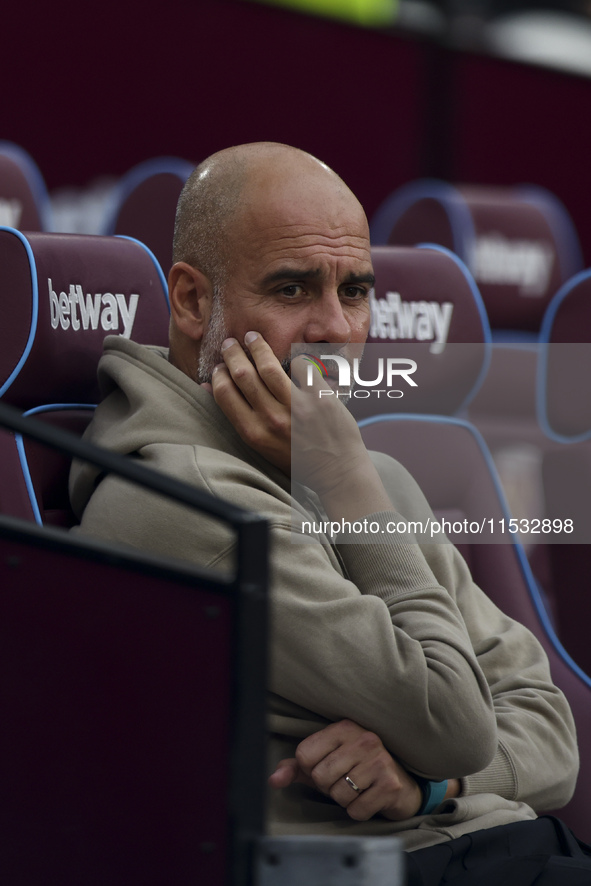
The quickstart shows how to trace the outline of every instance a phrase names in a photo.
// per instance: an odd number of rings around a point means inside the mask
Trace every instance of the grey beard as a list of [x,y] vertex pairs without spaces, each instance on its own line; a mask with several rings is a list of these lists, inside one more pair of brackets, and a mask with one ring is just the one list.
[[[222,298],[219,293],[214,298],[212,312],[206,332],[202,340],[198,364],[198,380],[199,384],[210,383],[214,367],[223,361],[221,353],[221,346],[223,342],[230,335],[225,319]],[[291,379],[291,369],[292,357],[288,356],[280,360],[281,367]],[[346,406],[350,398],[341,396],[340,401]],[[250,354],[245,351],[250,360],[254,362]],[[307,353],[303,349],[301,353]]]
[[[213,370],[216,365],[223,362],[221,351],[221,346],[224,340],[230,336],[224,314],[223,301],[219,294],[214,297],[211,317],[206,332],[202,339],[198,363],[197,381],[201,384],[211,382]],[[282,367],[288,376],[290,375],[291,363],[291,358],[287,357],[280,361]],[[245,351],[249,359],[253,362],[251,355]]]
[[213,370],[216,365],[223,362],[221,354],[221,346],[223,342],[229,335],[225,319],[221,294],[214,294],[213,306],[209,323],[201,343],[198,365],[198,382],[202,384],[211,381]]

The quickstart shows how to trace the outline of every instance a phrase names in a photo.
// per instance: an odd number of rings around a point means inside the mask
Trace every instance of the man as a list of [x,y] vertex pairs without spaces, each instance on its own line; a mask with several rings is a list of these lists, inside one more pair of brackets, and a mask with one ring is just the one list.
[[[373,276],[366,216],[353,194],[329,168],[301,150],[264,142],[228,149],[206,160],[190,177],[179,202],[169,288],[171,307],[170,352],[145,348],[120,338],[108,338],[99,372],[105,396],[90,430],[91,440],[120,452],[139,454],[146,464],[269,517],[271,529],[272,634],[269,715],[271,738],[269,829],[271,833],[400,834],[408,849],[429,853],[436,844],[454,845],[465,834],[534,821],[537,810],[556,808],[568,801],[576,779],[577,755],[572,718],[564,698],[551,682],[544,653],[529,632],[500,613],[473,583],[465,564],[452,545],[422,545],[391,535],[378,545],[315,540],[303,547],[292,542],[291,454],[293,441],[309,507],[331,519],[357,520],[368,516],[385,526],[391,518],[424,519],[431,512],[415,483],[396,461],[366,451],[352,416],[335,397],[320,418],[303,383],[304,359],[291,359],[291,346],[329,342],[344,348],[366,341]],[[94,468],[81,465],[72,475],[72,501],[85,531],[223,569],[232,566],[232,538],[220,526],[108,476],[98,484]]]

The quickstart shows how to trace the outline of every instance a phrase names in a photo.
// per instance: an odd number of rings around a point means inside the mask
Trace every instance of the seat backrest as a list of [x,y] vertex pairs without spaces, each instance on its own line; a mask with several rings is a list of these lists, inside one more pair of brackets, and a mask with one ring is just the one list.
[[386,412],[402,412],[452,414],[465,406],[478,388],[487,371],[490,343],[490,332],[484,308],[474,281],[462,261],[445,248],[431,245],[418,247],[374,247],[371,254],[377,283],[370,294],[371,326],[363,357],[363,374],[366,379],[376,378],[374,364],[379,360],[398,356],[412,359],[418,364],[413,379],[417,385],[397,399],[378,395],[377,389],[365,398],[356,390],[351,401],[351,410],[357,419]]
[[531,186],[502,187],[449,184],[431,179],[412,183],[396,191],[378,209],[371,226],[372,242],[409,245],[427,241],[442,244],[458,254],[470,268],[479,287],[495,337],[526,341],[537,334],[547,305],[560,286],[582,267],[582,257],[577,235],[569,215],[558,199],[544,189]]
[[47,231],[51,229],[49,199],[43,178],[33,159],[21,148],[11,142],[0,141],[0,225],[8,225],[13,228],[18,228],[22,231]]
[[[414,243],[428,239],[445,245],[458,254],[471,269],[486,307],[495,344],[486,376],[466,407],[469,416],[485,436],[500,469],[517,516],[544,517],[542,482],[538,466],[548,442],[538,427],[535,404],[536,342],[546,305],[562,282],[582,265],[577,236],[565,208],[548,192],[532,187],[453,186],[444,182],[420,181],[399,190],[384,203],[371,224],[373,242]],[[528,550],[550,597],[556,593],[547,575],[545,547],[531,538]]]
[[547,511],[555,518],[572,521],[572,531],[563,534],[549,548],[550,568],[556,591],[556,614],[559,631],[567,647],[581,664],[591,671],[591,650],[588,639],[588,626],[591,620],[591,599],[587,579],[591,565],[591,409],[589,394],[589,379],[591,375],[591,270],[585,270],[567,282],[556,295],[547,310],[542,327],[538,373],[538,410],[540,425],[552,444],[544,455],[543,466],[544,488]]
[[591,439],[591,403],[587,393],[591,367],[591,268],[576,275],[561,288],[552,301],[545,315],[540,336],[541,350],[538,379],[538,407],[540,422],[545,432],[552,438],[567,444]]
[[127,235],[135,238],[146,244],[156,256],[166,275],[172,264],[172,245],[176,208],[182,188],[195,165],[176,157],[162,157],[145,161],[129,171],[116,186],[108,203],[102,233]]
[[[450,527],[445,527],[451,540],[459,547],[469,565],[476,582],[501,609],[533,630],[545,647],[551,660],[553,677],[565,692],[574,709],[582,741],[591,746],[591,681],[564,649],[557,637],[521,545],[508,536],[510,515],[490,455],[479,433],[469,423],[442,416],[388,414],[371,416],[360,422],[367,447],[391,454],[406,466],[422,488],[438,518],[447,520]],[[563,815],[580,830],[580,822],[591,798],[591,757],[585,756],[577,794]],[[454,384],[454,378],[446,373],[433,372],[422,379],[434,404],[446,402],[446,387]],[[474,382],[479,373],[478,362],[463,363],[464,383]],[[445,349],[462,348],[461,344],[451,343]],[[422,359],[434,358],[427,352]],[[537,541],[548,536],[534,536]]]
[[[168,337],[168,306],[165,282],[160,267],[143,244],[124,238],[20,232],[2,227],[0,235],[0,398],[22,410],[35,412],[42,420],[82,433],[100,396],[97,378],[97,366],[106,334],[120,334],[146,344],[166,345]],[[49,453],[9,432],[0,432],[0,512],[44,522],[70,526],[73,519],[67,496],[68,459],[56,453]]]
[[588,812],[591,801],[591,680],[565,651],[554,632],[522,548],[507,533],[510,517],[487,449],[480,435],[469,423],[439,417],[390,415],[372,418],[360,423],[367,448],[385,452],[400,461],[417,480],[438,518],[449,522],[448,535],[465,556],[475,581],[499,608],[531,629],[547,651],[554,681],[564,692],[572,707],[578,730],[581,753],[581,770],[575,795],[568,805],[558,813],[585,840],[591,839],[591,823]]

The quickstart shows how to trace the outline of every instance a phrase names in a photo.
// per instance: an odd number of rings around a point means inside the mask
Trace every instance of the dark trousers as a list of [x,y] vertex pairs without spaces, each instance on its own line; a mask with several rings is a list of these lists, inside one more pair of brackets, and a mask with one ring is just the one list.
[[591,886],[591,848],[577,839],[561,821],[548,815],[533,821],[524,821],[475,832],[432,847],[407,853],[407,886],[491,886],[583,886]]

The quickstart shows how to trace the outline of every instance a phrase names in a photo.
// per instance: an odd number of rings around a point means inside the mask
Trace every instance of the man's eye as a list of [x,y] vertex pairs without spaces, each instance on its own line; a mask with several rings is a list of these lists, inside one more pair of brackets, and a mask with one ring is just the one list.
[[281,294],[289,298],[293,298],[298,296],[302,294],[303,290],[302,286],[298,284],[291,284],[286,286],[285,286],[280,290]]
[[367,295],[367,291],[363,287],[357,286],[347,286],[343,291],[343,295],[347,298],[353,300],[363,300]]

